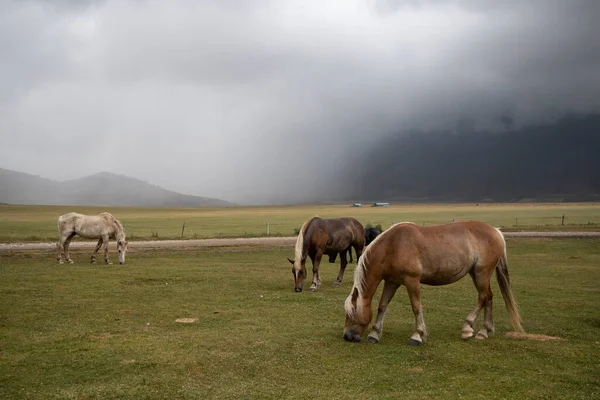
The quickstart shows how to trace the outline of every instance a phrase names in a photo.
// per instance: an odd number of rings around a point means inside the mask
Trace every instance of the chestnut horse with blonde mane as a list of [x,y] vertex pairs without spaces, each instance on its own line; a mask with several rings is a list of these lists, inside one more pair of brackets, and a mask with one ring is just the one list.
[[296,292],[302,292],[304,280],[307,276],[305,264],[307,256],[311,258],[313,266],[313,273],[312,284],[309,290],[314,292],[321,284],[319,272],[319,267],[321,259],[324,254],[328,256],[330,263],[334,263],[338,253],[340,257],[340,270],[334,285],[340,287],[347,264],[347,253],[353,246],[358,260],[363,252],[365,240],[365,230],[361,223],[353,218],[346,217],[334,219],[325,219],[318,217],[312,217],[304,223],[299,233],[295,247],[295,260],[288,259],[293,266],[292,270]]
[[107,264],[113,264],[109,261],[108,254],[108,249],[109,239],[115,239],[117,243],[117,251],[120,264],[124,264],[127,250],[127,242],[123,225],[110,213],[104,212],[97,215],[86,215],[72,212],[63,215],[58,218],[58,223],[59,241],[57,245],[57,261],[63,265],[63,256],[68,263],[74,263],[69,254],[69,249],[70,243],[74,236],[78,235],[84,238],[91,239],[99,239],[97,244],[91,256],[91,263],[95,265],[96,261],[95,256],[101,247],[104,246],[104,259]]
[[462,339],[473,337],[475,321],[480,311],[484,309],[483,327],[478,331],[476,338],[485,340],[493,331],[491,277],[494,271],[512,324],[516,331],[523,332],[517,304],[511,290],[507,266],[506,244],[503,235],[498,229],[478,221],[466,221],[435,226],[421,227],[411,223],[397,223],[376,238],[366,249],[355,270],[353,287],[345,303],[346,322],[343,336],[346,341],[359,342],[372,317],[371,301],[381,281],[385,281],[379,304],[376,320],[368,337],[368,342],[375,343],[381,341],[384,318],[388,304],[401,284],[406,287],[415,318],[415,330],[409,341],[409,345],[420,345],[427,335],[420,298],[420,285],[446,285],[458,281],[468,273],[471,277],[478,292],[477,305],[466,318],[462,330]]

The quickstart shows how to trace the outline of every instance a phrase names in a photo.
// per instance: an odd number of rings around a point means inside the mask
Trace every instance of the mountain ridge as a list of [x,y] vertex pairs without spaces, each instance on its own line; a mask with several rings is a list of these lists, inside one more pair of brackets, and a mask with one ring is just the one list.
[[63,181],[54,180],[18,171],[0,168],[0,203],[31,205],[115,206],[154,207],[218,207],[235,206],[236,204],[220,199],[189,195],[171,191],[139,179],[120,174],[116,174],[105,171],[75,179]]

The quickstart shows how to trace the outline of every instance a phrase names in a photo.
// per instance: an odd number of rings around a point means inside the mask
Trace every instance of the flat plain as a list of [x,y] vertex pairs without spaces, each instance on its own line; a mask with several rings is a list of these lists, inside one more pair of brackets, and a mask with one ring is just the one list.
[[[487,341],[460,340],[462,321],[475,304],[476,292],[470,279],[439,287],[423,286],[422,294],[429,339],[420,347],[407,346],[414,322],[405,290],[401,288],[390,304],[382,341],[376,345],[345,343],[342,338],[344,322],[343,303],[350,290],[354,263],[348,267],[342,288],[332,287],[338,264],[322,264],[323,287],[315,293],[294,293],[289,263],[284,259],[293,255],[293,246],[242,246],[187,249],[131,250],[125,265],[88,265],[89,250],[73,250],[74,265],[57,265],[52,251],[0,252],[0,398],[15,399],[252,399],[256,398],[375,399],[469,398],[476,399],[584,399],[600,397],[600,239],[508,239],[509,268],[513,288],[530,338],[516,339],[505,335],[511,330],[495,278],[493,282],[496,334]],[[550,341],[537,334],[559,338]],[[184,317],[189,323],[176,322]]]
[[71,211],[94,214],[106,211],[110,212],[125,225],[128,238],[132,240],[190,239],[248,237],[261,237],[267,235],[267,223],[270,236],[294,236],[305,220],[316,215],[326,218],[346,216],[356,217],[364,225],[381,225],[384,230],[394,223],[408,221],[425,225],[439,224],[464,219],[477,219],[508,230],[577,231],[600,231],[600,203],[513,203],[507,204],[485,203],[475,204],[394,204],[388,207],[350,207],[346,205],[321,205],[299,206],[167,209],[161,208],[35,206],[0,205],[0,243],[21,242],[55,242],[57,238],[57,217]]

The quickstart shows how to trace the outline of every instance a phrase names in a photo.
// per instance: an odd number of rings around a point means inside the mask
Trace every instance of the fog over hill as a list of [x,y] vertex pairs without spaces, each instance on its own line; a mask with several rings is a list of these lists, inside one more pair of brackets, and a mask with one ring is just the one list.
[[217,199],[182,194],[170,191],[134,178],[110,173],[100,173],[74,180],[60,182],[23,173],[0,168],[0,202],[14,204],[49,205],[122,206],[151,207],[194,207],[213,206],[218,207],[235,205],[232,203]]
[[[594,199],[598,192],[598,116],[600,112],[600,0],[473,1],[469,0],[330,0],[243,1],[29,0],[0,2],[0,167],[64,182],[105,171],[135,178],[174,192],[225,199],[241,204],[284,204],[367,200],[445,201],[449,200]],[[173,194],[128,198],[151,189],[133,182],[113,184],[138,188],[107,195],[98,190],[102,177],[96,177],[88,190],[76,191],[88,182],[63,185],[85,201],[170,204]],[[47,181],[37,180],[37,189],[20,185],[26,200],[47,189],[47,198],[59,203],[66,200]],[[196,204],[192,198],[179,197],[179,203]]]
[[492,132],[460,126],[451,131],[422,132],[412,131],[393,134],[352,155],[353,162],[347,168],[340,171],[338,184],[327,190],[327,197],[350,200],[425,201],[493,201],[499,202],[528,200],[581,201],[600,200],[600,114],[565,117],[553,124],[531,126],[520,129],[508,129]]

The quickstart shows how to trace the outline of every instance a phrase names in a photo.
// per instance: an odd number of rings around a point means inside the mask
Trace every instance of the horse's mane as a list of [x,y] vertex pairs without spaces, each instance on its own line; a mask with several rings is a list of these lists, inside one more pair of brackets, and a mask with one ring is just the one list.
[[314,216],[309,219],[304,223],[299,232],[295,247],[295,266],[297,261],[298,265],[302,261],[304,246],[304,237],[307,229],[311,222],[319,216]]
[[118,232],[119,233],[125,234],[125,230],[124,227],[121,222],[116,219],[113,215],[107,212],[104,212],[100,213],[100,216],[113,223],[117,226]]
[[[374,245],[376,243],[381,239],[381,237],[389,235],[389,233],[394,227],[407,222],[400,222],[393,225],[379,235],[367,246],[359,259],[356,267],[354,271],[354,283],[351,291],[345,302],[345,310],[347,314],[353,318],[356,314],[357,311],[352,303],[352,294],[356,288],[358,298],[363,298],[365,289],[366,280],[366,276],[368,272],[369,264],[369,256]],[[362,302],[357,302],[357,306],[362,308]]]

